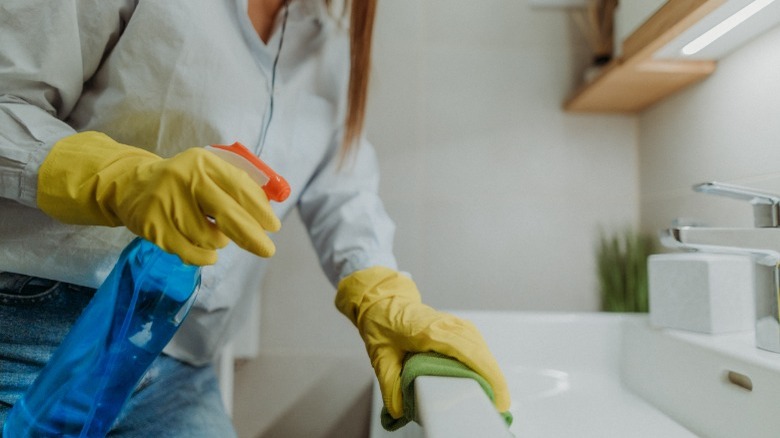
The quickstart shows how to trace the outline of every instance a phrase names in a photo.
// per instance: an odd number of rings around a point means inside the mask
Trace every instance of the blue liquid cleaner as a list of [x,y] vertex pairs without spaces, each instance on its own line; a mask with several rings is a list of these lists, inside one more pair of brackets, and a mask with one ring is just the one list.
[[183,263],[176,255],[168,254],[150,242],[137,237],[122,253],[114,268],[40,374],[22,398],[15,404],[6,421],[3,430],[3,438],[61,436],[70,437],[105,437],[140,379],[174,334],[186,316],[195,298],[200,281],[200,268]]

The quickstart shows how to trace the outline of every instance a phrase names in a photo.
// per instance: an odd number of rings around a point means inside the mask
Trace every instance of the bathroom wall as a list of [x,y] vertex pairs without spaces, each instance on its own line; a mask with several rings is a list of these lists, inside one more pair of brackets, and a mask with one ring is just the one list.
[[[635,116],[566,115],[560,105],[573,88],[588,56],[566,9],[532,9],[526,0],[394,0],[380,2],[375,37],[375,61],[367,131],[380,156],[383,176],[382,195],[397,225],[396,250],[401,269],[410,272],[418,283],[425,302],[440,309],[467,309],[591,311],[598,308],[594,247],[601,226],[611,230],[638,224],[638,176]],[[320,271],[298,217],[290,217],[278,236],[278,250],[261,296],[260,356],[237,370],[236,421],[242,436],[350,436],[332,432],[343,414],[358,422],[365,421],[365,412],[343,413],[358,405],[373,376],[356,330],[333,307],[334,290]],[[315,419],[312,430],[295,419]]]
[[712,180],[743,185],[780,194],[780,83],[777,79],[780,75],[780,29],[775,29],[756,39],[719,61],[716,72],[705,81],[649,109],[639,117],[641,227],[651,233],[669,226],[673,219],[693,220],[716,226],[752,226],[752,207],[745,202],[696,193],[690,189],[693,184]]
[[[400,267],[414,275],[428,304],[442,308],[552,310],[593,310],[597,308],[593,247],[600,225],[619,227],[638,221],[636,127],[633,116],[572,115],[561,112],[561,103],[571,89],[578,67],[571,40],[575,37],[564,9],[531,9],[524,0],[430,0],[425,2],[395,0],[381,3],[375,45],[375,63],[367,133],[379,152],[383,177],[381,191],[390,214],[397,223],[396,249]],[[267,349],[310,348],[343,346],[343,337],[354,335],[348,324],[330,323],[330,318],[341,321],[332,309],[333,291],[320,272],[303,231],[294,216],[285,225],[262,300],[262,347]]]

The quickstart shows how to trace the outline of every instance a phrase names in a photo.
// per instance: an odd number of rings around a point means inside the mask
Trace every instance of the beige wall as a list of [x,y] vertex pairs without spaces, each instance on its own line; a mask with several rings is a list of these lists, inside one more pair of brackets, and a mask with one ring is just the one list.
[[651,233],[666,227],[677,217],[692,218],[714,226],[752,226],[752,208],[744,202],[695,193],[690,189],[693,184],[713,180],[748,186],[780,194],[780,75],[780,28],[760,37],[720,61],[716,72],[704,82],[651,108],[639,117],[641,227]]

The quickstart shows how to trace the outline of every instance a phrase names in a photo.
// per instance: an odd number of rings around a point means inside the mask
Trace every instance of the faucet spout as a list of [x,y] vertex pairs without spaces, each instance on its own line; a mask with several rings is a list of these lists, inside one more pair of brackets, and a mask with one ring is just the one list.
[[671,228],[662,233],[661,240],[665,246],[675,248],[697,250],[708,252],[751,255],[757,263],[767,266],[776,266],[780,261],[780,228],[729,228],[695,227],[684,226]]
[[780,196],[745,187],[717,182],[708,182],[693,186],[694,191],[746,201],[753,205],[754,213],[754,223],[755,227],[780,227]]

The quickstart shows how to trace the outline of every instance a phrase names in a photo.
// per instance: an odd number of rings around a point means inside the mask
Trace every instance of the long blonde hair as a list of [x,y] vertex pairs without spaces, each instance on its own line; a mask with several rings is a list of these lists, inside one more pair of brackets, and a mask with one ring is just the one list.
[[[365,119],[366,105],[371,64],[371,49],[373,28],[377,4],[376,0],[347,0],[347,6],[344,10],[345,14],[349,10],[350,22],[350,72],[348,88],[348,104],[345,122],[344,134],[341,147],[342,158],[346,156],[352,149],[358,145],[362,132]],[[330,5],[330,0],[325,1]]]

